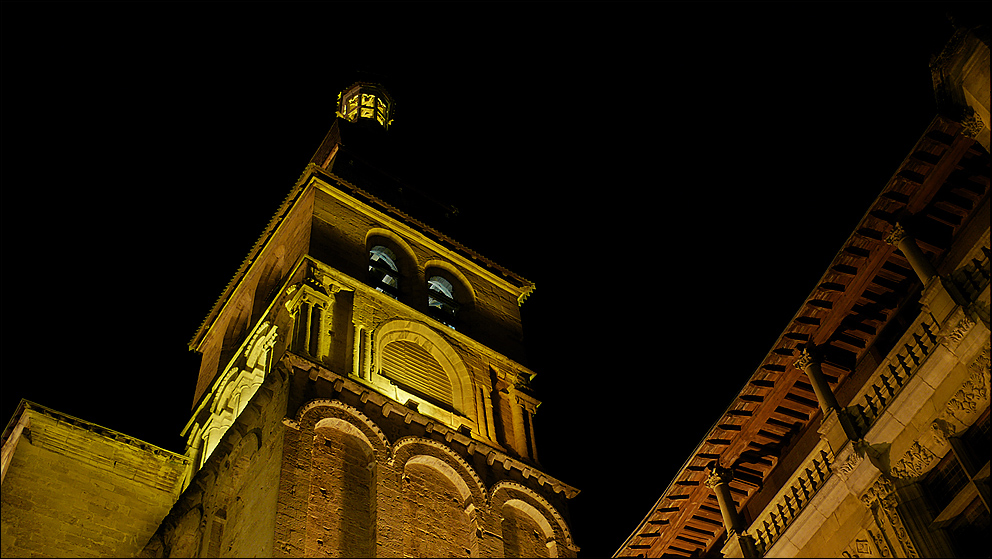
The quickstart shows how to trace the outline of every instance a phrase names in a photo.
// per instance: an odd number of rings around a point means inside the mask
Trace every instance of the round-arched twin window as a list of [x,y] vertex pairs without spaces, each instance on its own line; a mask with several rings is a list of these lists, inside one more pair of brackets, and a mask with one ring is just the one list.
[[451,282],[441,276],[432,276],[428,281],[428,301],[429,309],[434,317],[454,329],[454,320],[458,310],[459,306],[454,297],[454,287]]
[[374,247],[370,250],[369,265],[369,272],[371,285],[377,290],[398,299],[400,293],[399,286],[399,282],[400,276],[395,253],[386,247],[379,245]]

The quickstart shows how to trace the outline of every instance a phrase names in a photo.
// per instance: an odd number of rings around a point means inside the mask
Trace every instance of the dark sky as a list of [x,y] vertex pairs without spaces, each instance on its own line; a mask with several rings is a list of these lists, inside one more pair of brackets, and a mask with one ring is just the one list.
[[436,224],[462,243],[538,284],[523,310],[529,356],[542,404],[536,419],[539,454],[548,473],[582,490],[571,508],[573,534],[585,557],[610,556],[637,525],[706,431],[754,371],[877,194],[936,114],[927,61],[951,34],[944,4],[428,4],[3,4],[2,15],[2,409],[4,422],[22,397],[181,453],[180,430],[189,416],[198,360],[185,346],[311,157],[333,120],[337,92],[361,70],[384,75],[398,104],[392,140],[406,147],[399,165],[407,182],[459,207],[461,223]]

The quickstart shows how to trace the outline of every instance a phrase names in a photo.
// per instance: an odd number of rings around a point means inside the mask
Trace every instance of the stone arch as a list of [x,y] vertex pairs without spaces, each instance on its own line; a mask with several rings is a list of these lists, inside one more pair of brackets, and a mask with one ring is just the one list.
[[375,334],[375,371],[381,371],[383,348],[392,341],[407,341],[412,342],[424,349],[434,358],[447,375],[451,385],[453,406],[455,411],[471,421],[472,428],[476,426],[474,411],[475,407],[473,381],[468,369],[462,359],[450,344],[439,334],[424,324],[407,320],[394,320],[379,327]]
[[301,431],[314,431],[318,423],[329,418],[339,419],[341,423],[333,422],[327,423],[328,426],[337,426],[341,429],[349,429],[340,425],[345,422],[360,433],[362,439],[373,451],[376,462],[385,462],[390,456],[390,445],[382,430],[361,411],[356,408],[338,400],[324,399],[313,400],[302,406],[297,416],[296,423]]
[[201,525],[202,511],[200,507],[196,506],[186,512],[176,523],[171,533],[168,537],[167,556],[171,558],[185,558],[198,557],[202,540],[202,529]]
[[447,463],[434,456],[428,455],[416,455],[407,460],[404,466],[404,472],[412,465],[423,465],[437,471],[452,482],[459,494],[461,506],[465,506],[471,497],[471,492],[465,480]]
[[486,502],[486,492],[485,487],[480,477],[471,465],[446,445],[434,440],[416,436],[408,436],[400,439],[393,445],[391,463],[397,471],[401,471],[409,460],[417,456],[430,456],[446,463],[457,475],[463,482],[471,494],[473,502],[481,504]]
[[334,430],[355,438],[364,443],[363,448],[365,457],[371,460],[374,456],[374,449],[372,444],[368,437],[361,430],[351,423],[339,418],[331,417],[319,420],[315,425],[315,431],[318,433],[323,430]]
[[250,312],[250,304],[245,304],[242,299],[235,308],[230,311],[228,320],[225,327],[221,348],[219,367],[223,370],[237,351],[247,332]]
[[555,534],[549,521],[537,508],[525,501],[518,499],[507,499],[500,508],[501,528],[505,557],[557,557],[557,546],[555,540]]
[[373,227],[368,230],[365,237],[365,258],[368,259],[368,253],[375,245],[381,245],[392,250],[396,255],[398,259],[397,265],[401,276],[400,292],[409,294],[411,287],[421,283],[418,260],[412,248],[403,238],[388,229]]
[[[516,503],[512,503],[511,507],[526,514],[531,514],[535,511],[542,516],[553,533],[555,546],[548,546],[550,556],[557,556],[556,544],[561,543],[573,551],[578,551],[574,544],[570,531],[564,519],[557,510],[542,496],[534,490],[519,483],[510,481],[502,481],[495,484],[490,491],[490,502],[493,511],[502,511],[505,505],[511,501],[519,501],[530,506],[530,508],[520,506]],[[543,523],[535,519],[535,522],[543,528]]]
[[259,320],[271,301],[271,297],[274,293],[279,279],[282,275],[285,262],[284,258],[286,250],[284,245],[278,245],[268,257],[268,260],[258,275],[252,299],[252,311],[249,323],[254,324]]
[[426,278],[430,276],[428,271],[432,268],[443,270],[449,274],[460,283],[464,290],[467,299],[463,303],[468,306],[475,306],[476,294],[473,285],[467,278],[458,268],[446,261],[436,259],[432,259],[424,263],[424,274]]
[[[236,441],[232,441],[233,445],[233,449],[229,454],[224,467],[230,469],[231,487],[233,491],[238,491],[243,483],[249,466],[261,447],[261,429],[256,428],[250,431]],[[238,431],[232,430],[233,434]]]
[[478,556],[479,550],[478,532],[479,528],[478,507],[483,504],[485,494],[477,476],[467,463],[443,445],[432,440],[418,437],[409,437],[399,440],[394,447],[394,471],[401,476],[399,503],[403,518],[403,551],[406,556],[428,556],[439,557]]
[[318,409],[325,413],[312,414],[316,420],[313,425],[313,437],[310,453],[310,477],[308,491],[304,555],[310,556],[370,557],[374,555],[377,502],[377,465],[375,449],[367,433],[356,424],[354,418],[344,414],[328,413],[341,409],[332,406]]

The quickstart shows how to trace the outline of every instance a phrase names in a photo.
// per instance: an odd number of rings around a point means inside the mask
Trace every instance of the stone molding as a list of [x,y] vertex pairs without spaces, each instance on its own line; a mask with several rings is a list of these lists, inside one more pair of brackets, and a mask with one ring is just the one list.
[[[375,440],[382,446],[376,449],[376,445],[372,445],[372,449],[377,455],[377,462],[380,458],[385,460],[390,453],[390,443],[380,428],[360,410],[339,400],[331,399],[316,399],[309,402],[300,408],[296,419],[291,426],[298,430],[304,425],[309,423],[310,416],[318,414],[321,409],[335,409],[352,421],[348,421],[362,432],[369,431],[375,435],[370,440]],[[327,415],[312,418],[314,427],[320,419],[324,419]]]
[[878,507],[889,522],[892,533],[903,548],[904,553],[907,557],[918,558],[919,555],[897,510],[898,503],[895,494],[895,487],[884,473],[876,481],[861,497],[861,501],[865,506],[874,511],[874,504],[877,503]]
[[[287,352],[278,365],[303,372],[309,371],[311,380],[318,378],[334,383],[335,390],[339,392],[347,391],[357,396],[362,403],[370,402],[382,408],[385,418],[392,413],[404,414],[409,423],[416,423],[423,426],[428,433],[435,432],[445,437],[446,442],[456,441],[466,447],[466,451],[469,455],[478,454],[485,458],[487,465],[492,466],[498,461],[508,473],[515,467],[525,479],[532,476],[542,487],[546,485],[553,493],[562,494],[569,500],[580,494],[579,490],[539,470],[509,456],[502,450],[453,430],[431,418],[397,403],[381,394],[364,382],[337,374],[319,365]],[[284,425],[295,430],[301,430],[298,411],[296,420],[286,416],[282,421]],[[314,402],[305,403],[302,409]]]
[[474,468],[453,450],[446,445],[432,439],[415,436],[407,436],[396,441],[391,450],[389,464],[394,468],[405,465],[408,461],[418,455],[430,455],[423,452],[417,452],[411,448],[411,455],[403,459],[401,452],[410,445],[420,444],[437,450],[447,459],[455,462],[459,468],[452,468],[463,478],[467,475],[474,484],[472,494],[484,501],[486,497],[486,492],[484,484]]
[[507,493],[510,499],[509,491],[515,490],[526,495],[541,505],[539,509],[542,508],[550,514],[561,531],[564,540],[563,542],[566,547],[577,553],[581,549],[575,545],[571,533],[565,521],[556,508],[549,503],[546,499],[532,489],[519,483],[511,481],[505,480],[496,483],[490,491],[488,497],[488,504],[498,503],[497,494],[501,490]]

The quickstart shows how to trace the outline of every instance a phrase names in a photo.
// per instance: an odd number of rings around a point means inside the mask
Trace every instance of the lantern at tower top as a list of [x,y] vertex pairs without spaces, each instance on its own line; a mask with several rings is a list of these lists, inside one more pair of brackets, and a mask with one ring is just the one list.
[[365,82],[356,82],[341,92],[338,97],[338,115],[352,122],[367,121],[378,124],[384,129],[388,129],[392,122],[393,107],[394,103],[390,95],[381,85]]

